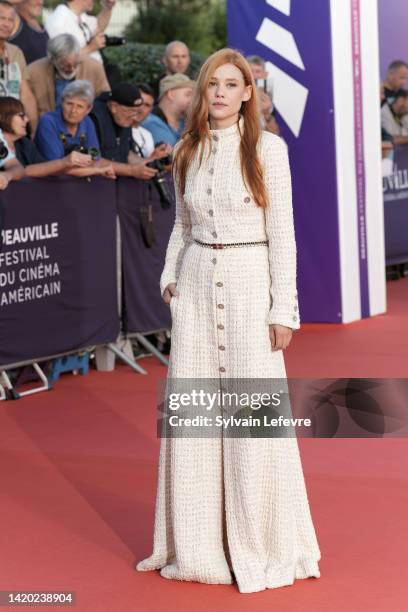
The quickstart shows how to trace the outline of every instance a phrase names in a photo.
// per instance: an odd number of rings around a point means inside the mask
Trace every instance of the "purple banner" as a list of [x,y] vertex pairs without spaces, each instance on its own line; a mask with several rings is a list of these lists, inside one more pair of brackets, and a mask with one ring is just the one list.
[[[119,179],[117,187],[117,197],[118,211],[121,224],[123,287],[123,325],[126,332],[149,332],[171,328],[170,310],[161,297],[159,282],[164,263],[167,246],[174,223],[175,208],[173,201],[170,208],[162,208],[156,188],[150,183],[130,179]],[[170,193],[174,197],[172,185],[168,183]]]
[[380,47],[380,62],[381,78],[384,79],[388,65],[395,60],[399,60],[408,61],[407,33],[408,29],[408,19],[407,4],[406,0],[378,0],[379,37]]
[[[341,322],[341,293],[335,143],[330,12],[329,0],[314,0],[312,10],[310,3],[298,0],[288,3],[289,15],[272,7],[263,1],[230,0],[228,4],[228,20],[229,44],[247,54],[257,54],[273,64],[279,71],[279,97],[285,101],[278,109],[277,117],[283,137],[288,145],[292,171],[295,226],[298,251],[298,283],[301,320],[312,322]],[[274,84],[274,95],[277,99],[277,90]]]
[[38,359],[115,340],[120,329],[117,308],[116,269],[116,225],[115,182],[104,179],[83,180],[67,178],[50,178],[19,181],[10,185],[0,196],[0,208],[3,214],[2,247],[0,251],[0,366]]
[[383,160],[383,186],[384,208],[385,240],[386,259],[387,265],[408,262],[408,243],[407,234],[408,212],[408,146],[396,146],[390,156]]

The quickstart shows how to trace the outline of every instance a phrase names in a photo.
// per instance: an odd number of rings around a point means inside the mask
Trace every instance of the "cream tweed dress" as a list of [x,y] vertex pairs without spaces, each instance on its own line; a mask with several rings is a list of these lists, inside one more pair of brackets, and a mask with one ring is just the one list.
[[[280,137],[263,131],[259,146],[270,203],[266,210],[257,206],[244,184],[240,169],[239,148],[244,122],[242,116],[238,123],[228,128],[213,130],[200,168],[197,155],[188,172],[184,197],[176,190],[176,220],[169,242],[160,283],[161,291],[171,282],[177,282],[178,295],[171,299],[172,337],[168,379],[222,379],[286,378],[283,351],[271,351],[268,324],[275,323],[296,329],[300,327],[296,286],[296,248],[293,219],[290,171],[286,145]],[[155,517],[153,553],[135,566],[138,571],[159,570],[164,578],[213,584],[232,584],[234,576],[241,594],[293,584],[296,578],[320,577],[318,562],[321,556],[312,520],[296,438],[234,438],[221,436],[211,438],[161,438]],[[193,239],[208,243],[230,243],[269,240],[269,244],[217,250],[200,246]]]

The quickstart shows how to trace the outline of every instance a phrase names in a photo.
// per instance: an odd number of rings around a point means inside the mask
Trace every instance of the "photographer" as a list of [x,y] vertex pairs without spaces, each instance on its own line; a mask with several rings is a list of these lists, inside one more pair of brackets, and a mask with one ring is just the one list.
[[113,87],[112,91],[101,95],[95,102],[90,115],[95,125],[103,157],[113,162],[113,167],[117,176],[126,176],[150,181],[157,173],[156,169],[148,167],[149,159],[138,158],[131,154],[134,150],[132,135],[132,126],[137,119],[139,110],[144,103],[139,90],[136,86],[129,83],[120,83]]
[[58,5],[45,22],[45,28],[51,38],[64,33],[69,33],[76,37],[80,45],[83,54],[90,54],[91,57],[102,63],[102,58],[100,50],[104,48],[106,44],[104,32],[108,25],[111,17],[113,7],[115,6],[116,0],[102,0],[102,7],[97,17],[88,14],[93,8],[94,0],[72,0],[64,4]]
[[28,66],[28,70],[30,78],[30,85],[37,102],[39,114],[52,111],[61,104],[61,96],[65,87],[75,79],[89,81],[92,85],[96,96],[110,89],[103,66],[97,61],[88,56],[81,56],[79,43],[75,37],[70,34],[61,34],[50,40],[47,46],[47,56],[36,61]]
[[[27,135],[28,118],[21,101],[11,97],[0,97],[0,128],[3,132],[4,144],[8,150],[8,155],[13,154],[24,169],[25,176],[32,177],[43,177],[63,173],[78,176],[95,174],[92,164],[92,159],[90,155],[74,151],[59,159],[46,161],[37,148],[35,144]],[[6,152],[0,141],[0,164]]]
[[141,106],[137,107],[135,115],[135,119],[132,124],[132,130],[133,150],[135,155],[140,157],[147,158],[154,160],[165,158],[172,153],[172,146],[162,143],[155,146],[152,133],[140,124],[146,119],[153,109],[154,103],[154,97],[152,88],[148,84],[141,83],[136,85],[140,92],[143,102]]
[[394,93],[393,101],[382,105],[381,112],[382,140],[388,140],[394,145],[408,145],[408,90],[401,89]]
[[94,126],[88,115],[92,107],[93,97],[93,90],[91,84],[87,81],[78,80],[73,82],[64,89],[62,96],[62,105],[55,110],[42,116],[36,133],[35,142],[42,156],[47,160],[55,160],[64,158],[72,152],[85,154],[89,168],[85,168],[81,174],[87,176],[95,174],[103,174],[111,178],[115,177],[112,164],[101,158],[99,145]]
[[149,130],[153,134],[154,143],[163,142],[174,146],[181,137],[184,129],[186,115],[191,104],[192,94],[195,83],[186,75],[177,73],[163,78],[160,82],[159,101],[150,114],[143,122],[143,127]]
[[279,135],[280,131],[275,116],[275,109],[273,103],[272,84],[268,76],[268,71],[266,70],[265,61],[259,56],[253,55],[246,58],[249,64],[258,89],[259,107],[261,123],[261,128],[274,134]]

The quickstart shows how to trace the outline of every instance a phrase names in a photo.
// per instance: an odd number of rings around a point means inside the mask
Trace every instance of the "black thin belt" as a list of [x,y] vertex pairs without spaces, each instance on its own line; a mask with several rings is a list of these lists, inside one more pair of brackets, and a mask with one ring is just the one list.
[[217,249],[222,249],[232,247],[254,246],[257,245],[268,245],[268,240],[252,242],[230,243],[225,244],[217,243],[205,243],[194,239],[195,242],[200,245],[208,248]]

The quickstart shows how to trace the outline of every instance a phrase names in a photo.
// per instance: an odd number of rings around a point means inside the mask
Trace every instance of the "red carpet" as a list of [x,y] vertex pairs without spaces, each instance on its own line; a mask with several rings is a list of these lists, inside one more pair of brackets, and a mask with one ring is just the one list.
[[[119,366],[114,373],[92,373],[85,377],[63,376],[52,391],[12,402],[0,402],[1,502],[1,590],[76,591],[77,611],[114,612],[177,610],[292,611],[303,610],[333,612],[339,610],[406,611],[408,540],[408,477],[407,440],[299,440],[313,517],[322,553],[321,579],[297,580],[293,586],[251,594],[240,594],[235,586],[209,585],[165,580],[157,573],[136,573],[133,563],[151,553],[151,547],[159,441],[155,437],[155,400],[157,377],[165,377],[165,368],[151,358],[142,361],[150,376],[137,375],[125,366]],[[388,283],[388,314],[348,325],[303,325],[286,354],[288,375],[311,377],[408,377],[408,279]]]

